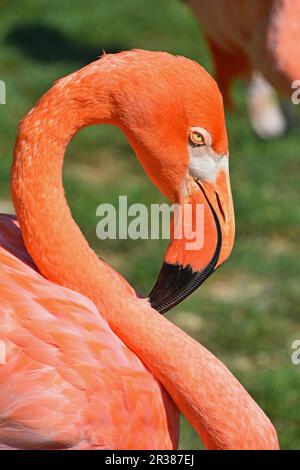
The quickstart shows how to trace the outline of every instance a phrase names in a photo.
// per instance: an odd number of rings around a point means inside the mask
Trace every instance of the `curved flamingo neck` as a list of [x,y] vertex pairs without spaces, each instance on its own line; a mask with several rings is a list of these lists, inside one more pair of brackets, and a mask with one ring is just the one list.
[[[87,242],[73,219],[65,197],[62,179],[62,170],[65,151],[68,143],[77,132],[85,126],[100,123],[113,122],[113,108],[106,83],[108,73],[100,74],[93,64],[58,82],[40,101],[21,123],[15,149],[11,186],[13,200],[26,247],[43,275],[58,284],[77,290],[90,297],[92,292],[97,292],[102,299],[101,311],[105,309],[107,289],[105,285],[109,281],[114,292],[123,291],[126,284],[121,282],[117,274],[107,265],[100,261]],[[92,91],[86,84],[87,76],[97,91],[92,95]]]
[[224,365],[199,344],[151,308],[146,301],[136,298],[130,290],[108,266],[101,262],[90,247],[73,219],[65,198],[62,181],[62,167],[65,150],[68,142],[81,127],[97,123],[116,123],[113,95],[116,91],[112,75],[101,71],[101,66],[95,63],[57,83],[40,101],[21,123],[16,145],[11,185],[13,199],[25,244],[30,254],[43,275],[50,280],[79,292],[91,298],[116,333],[140,358],[165,387],[180,410],[185,414],[208,448],[275,448],[277,444],[276,434],[269,420]]

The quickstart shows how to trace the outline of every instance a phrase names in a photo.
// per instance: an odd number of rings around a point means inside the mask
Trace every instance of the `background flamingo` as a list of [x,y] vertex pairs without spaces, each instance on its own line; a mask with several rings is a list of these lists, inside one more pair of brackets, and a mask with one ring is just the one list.
[[300,75],[299,61],[300,19],[300,1],[280,0],[222,0],[215,2],[207,0],[187,0],[199,19],[204,30],[211,50],[215,65],[216,77],[226,103],[231,105],[230,90],[232,81],[239,77],[243,77],[250,81],[248,91],[248,108],[250,121],[255,131],[260,137],[267,138],[281,134],[286,130],[287,120],[276,98],[276,91],[290,98],[293,91],[291,87],[293,81],[298,80]]
[[[182,247],[172,241],[164,261],[170,265],[177,255],[177,264],[190,262],[197,273],[212,255],[218,236],[218,219],[222,242],[216,265],[221,264],[229,255],[233,241],[233,217],[227,167],[227,142],[221,98],[215,83],[197,63],[163,53],[133,51],[108,56],[57,82],[21,123],[16,145],[12,181],[12,194],[27,253],[16,220],[10,216],[0,216],[1,246],[1,306],[0,327],[1,352],[0,381],[0,441],[3,448],[176,448],[178,435],[178,409],[186,415],[208,448],[278,448],[276,432],[269,420],[224,365],[200,345],[151,308],[147,300],[138,299],[130,286],[92,251],[71,216],[62,188],[62,166],[65,147],[72,136],[82,127],[94,123],[109,122],[122,127],[147,172],[160,188],[174,200],[205,203],[207,240],[201,253],[194,253],[194,260],[185,257]],[[212,173],[207,176],[207,158],[219,158]],[[182,280],[177,290],[186,286]],[[195,125],[203,126],[201,133]]]

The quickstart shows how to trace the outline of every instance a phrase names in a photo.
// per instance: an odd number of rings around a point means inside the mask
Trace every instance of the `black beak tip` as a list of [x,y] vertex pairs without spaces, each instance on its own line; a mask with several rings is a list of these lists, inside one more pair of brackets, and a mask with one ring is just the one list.
[[191,265],[184,266],[180,264],[172,264],[164,262],[156,283],[149,295],[149,300],[152,308],[163,314],[186,298],[198,286],[197,279],[199,272],[193,272]]

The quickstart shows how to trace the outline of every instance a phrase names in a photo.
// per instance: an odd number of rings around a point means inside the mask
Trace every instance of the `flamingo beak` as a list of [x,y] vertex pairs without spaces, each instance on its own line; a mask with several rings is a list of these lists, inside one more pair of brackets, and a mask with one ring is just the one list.
[[171,241],[164,258],[164,262],[159,274],[158,279],[149,296],[149,300],[152,307],[162,314],[178,304],[193,292],[209,277],[211,273],[227,259],[231,252],[234,240],[234,213],[228,171],[222,170],[217,176],[215,182],[200,181],[189,176],[187,184],[188,188],[187,195],[180,204],[179,215],[175,215],[172,225]]

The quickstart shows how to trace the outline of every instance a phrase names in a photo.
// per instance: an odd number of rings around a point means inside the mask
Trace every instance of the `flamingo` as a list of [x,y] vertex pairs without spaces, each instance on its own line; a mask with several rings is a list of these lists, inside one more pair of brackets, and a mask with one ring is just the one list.
[[[228,148],[221,95],[215,82],[198,63],[166,53],[134,50],[105,56],[58,81],[40,100],[21,122],[15,147],[11,181],[11,193],[17,216],[0,215],[0,292],[1,304],[0,327],[0,447],[7,449],[176,449],[178,442],[179,426],[178,421],[179,411],[186,416],[208,449],[278,449],[277,434],[269,419],[223,363],[161,314],[184,298],[230,255],[234,236],[234,219],[228,172]],[[205,204],[205,244],[200,251],[184,252],[185,240],[171,240],[158,281],[148,299],[137,298],[133,288],[107,264],[96,256],[73,219],[65,198],[62,181],[62,168],[65,149],[69,141],[82,127],[99,123],[113,124],[122,129],[149,177],[173,201]]]
[[232,81],[238,77],[245,77],[249,83],[247,100],[250,122],[257,135],[266,139],[283,134],[286,130],[288,121],[276,98],[276,92],[285,95],[290,99],[293,91],[291,87],[293,82],[299,79],[300,73],[299,63],[300,17],[300,0],[278,0],[221,0],[214,2],[207,0],[187,0],[202,25],[215,63],[216,77],[225,101],[227,105],[231,106],[230,88]]

